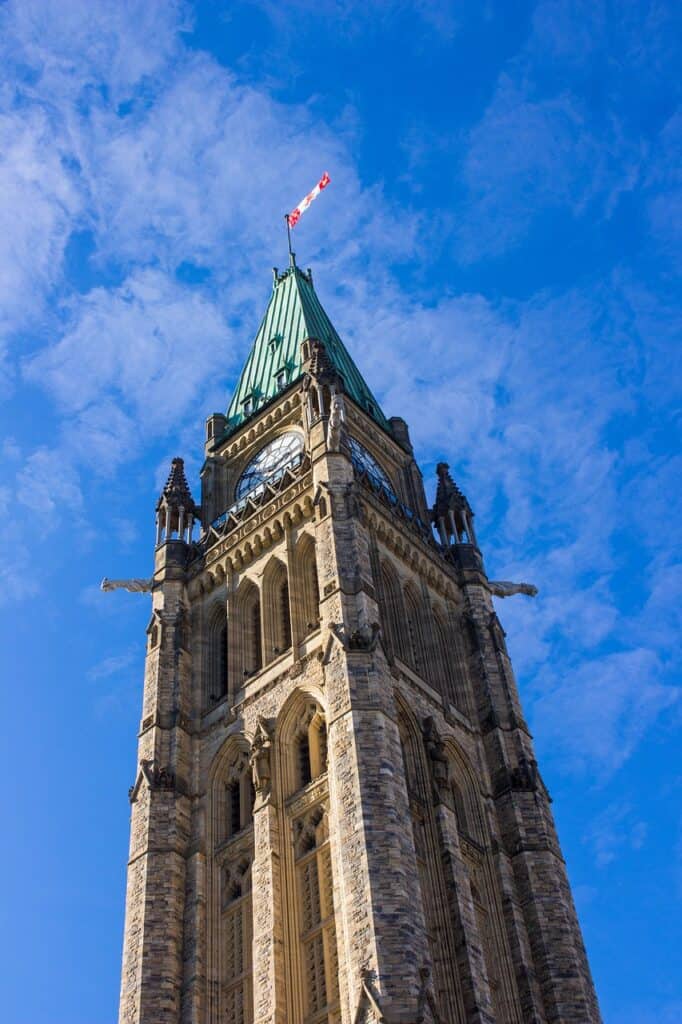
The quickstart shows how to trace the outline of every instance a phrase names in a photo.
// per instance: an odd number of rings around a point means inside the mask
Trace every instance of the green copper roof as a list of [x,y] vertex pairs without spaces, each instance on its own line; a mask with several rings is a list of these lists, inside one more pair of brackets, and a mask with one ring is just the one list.
[[346,392],[385,429],[389,429],[387,420],[321,305],[313,287],[311,274],[303,272],[294,264],[281,274],[276,274],[271,298],[227,412],[227,430],[231,433],[259,411],[285,387],[297,380],[302,375],[301,342],[314,337],[324,344],[329,358],[344,379]]

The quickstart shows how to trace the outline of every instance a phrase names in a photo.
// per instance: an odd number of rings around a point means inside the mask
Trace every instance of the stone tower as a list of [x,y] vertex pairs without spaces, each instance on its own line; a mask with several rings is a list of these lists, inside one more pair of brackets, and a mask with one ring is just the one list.
[[584,1024],[601,1020],[545,786],[538,770],[492,594],[516,592],[517,585],[489,582],[475,536],[473,511],[442,462],[434,508],[428,505],[404,420],[385,417],[319,302],[311,277],[292,261],[288,269],[274,275],[272,295],[228,412],[207,418],[200,508],[193,501],[180,458],[175,460],[159,503],[137,778],[130,792],[132,816],[120,1013],[120,1024],[418,1024]]

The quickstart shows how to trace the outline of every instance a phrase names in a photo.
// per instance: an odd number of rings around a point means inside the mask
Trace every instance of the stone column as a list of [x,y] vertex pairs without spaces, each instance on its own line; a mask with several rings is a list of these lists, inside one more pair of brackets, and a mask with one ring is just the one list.
[[277,810],[270,801],[257,799],[254,815],[254,858],[252,870],[254,1021],[258,1024],[286,1024],[286,1010],[283,953],[281,872],[280,863],[280,842]]
[[[510,864],[517,901],[522,910],[523,925],[513,901],[504,901],[506,925],[517,968],[517,980],[530,1021],[539,1019],[551,1024],[598,1024],[601,1018],[547,794],[537,769],[531,737],[523,717],[517,687],[489,593],[479,582],[476,571],[465,572],[465,593],[478,647],[474,685],[478,692],[479,722],[487,767],[492,784],[494,808],[503,854],[499,864]],[[530,948],[537,989],[524,957]],[[540,991],[542,1007],[538,1006],[536,992]]]
[[157,548],[153,601],[161,623],[159,644],[147,654],[142,720],[138,746],[138,769],[135,783],[131,790],[132,816],[126,904],[122,978],[119,1017],[120,1024],[180,1024],[182,988],[186,866],[190,829],[190,803],[188,792],[189,737],[182,724],[182,692],[187,690],[189,669],[188,654],[182,650],[185,545],[174,541]]

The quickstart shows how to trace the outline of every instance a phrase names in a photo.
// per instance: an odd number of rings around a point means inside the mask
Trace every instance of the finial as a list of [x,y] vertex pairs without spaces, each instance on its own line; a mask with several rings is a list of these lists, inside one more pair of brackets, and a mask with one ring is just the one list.
[[291,251],[289,253],[289,261],[291,269],[296,267],[296,256],[295,252]]
[[308,267],[310,268],[307,268],[307,273],[308,279],[311,285],[313,284],[312,268]]
[[272,270],[273,272],[273,287],[277,286],[279,273],[277,266],[273,266]]

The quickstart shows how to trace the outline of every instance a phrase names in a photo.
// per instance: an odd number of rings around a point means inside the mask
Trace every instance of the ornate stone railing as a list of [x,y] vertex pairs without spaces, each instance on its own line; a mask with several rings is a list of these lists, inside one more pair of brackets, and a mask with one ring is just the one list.
[[228,533],[266,503],[302,476],[310,467],[310,459],[306,453],[300,451],[284,466],[280,468],[232,505],[211,523],[207,535],[212,533],[217,536],[223,536]]

